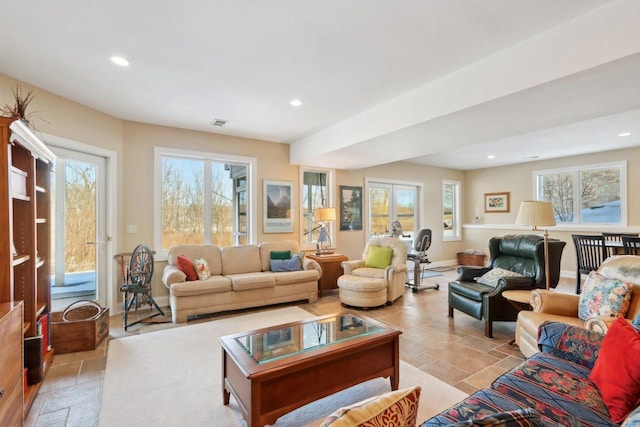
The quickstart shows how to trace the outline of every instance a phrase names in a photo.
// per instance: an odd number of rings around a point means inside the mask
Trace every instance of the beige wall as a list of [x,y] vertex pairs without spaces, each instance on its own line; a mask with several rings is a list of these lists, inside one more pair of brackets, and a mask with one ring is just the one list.
[[468,225],[464,227],[463,236],[467,248],[478,248],[487,252],[487,241],[494,236],[514,233],[531,232],[526,228],[514,225],[520,202],[534,198],[533,172],[540,170],[623,161],[627,161],[627,227],[606,229],[602,226],[598,227],[580,226],[556,226],[549,229],[550,238],[560,239],[567,243],[563,253],[562,264],[563,274],[574,277],[576,269],[575,252],[570,234],[598,234],[603,231],[622,232],[640,232],[640,190],[635,183],[640,182],[640,148],[630,148],[600,153],[527,163],[515,165],[470,171],[465,173],[464,209],[464,223],[471,224],[476,206],[483,210],[484,202],[484,193],[503,192],[511,192],[510,213],[481,213],[482,217],[479,225]]
[[[299,167],[289,164],[289,145],[124,121],[34,87],[35,98],[29,111],[37,112],[32,121],[40,132],[113,151],[117,161],[115,224],[113,253],[130,252],[139,242],[153,246],[153,190],[154,147],[159,146],[230,154],[257,158],[257,182],[256,213],[258,220],[258,241],[299,239],[299,214],[295,215],[295,232],[284,234],[262,234],[262,183],[264,179],[294,181],[296,207],[299,207]],[[336,172],[336,197],[340,185],[365,186],[365,179],[381,179],[412,182],[422,186],[421,226],[432,228],[434,236],[429,256],[433,262],[454,260],[457,252],[467,248],[478,248],[486,251],[488,239],[492,236],[529,231],[513,225],[520,201],[533,197],[532,172],[536,170],[615,161],[627,160],[629,191],[628,220],[631,230],[640,232],[640,200],[632,183],[640,181],[640,147],[582,156],[465,172],[451,169],[422,166],[405,162],[394,163],[366,169]],[[464,226],[461,242],[443,242],[441,232],[441,188],[443,179],[456,180],[462,183],[463,222],[470,225],[476,205],[482,209],[484,193],[507,191],[511,194],[511,212],[482,214],[481,224]],[[366,239],[366,222],[362,231],[337,231],[335,247],[352,259],[360,258]],[[551,237],[561,239],[569,243],[563,257],[563,269],[568,275],[575,271],[575,257],[570,238],[570,233],[583,230],[554,228],[550,230]],[[16,80],[0,74],[0,106],[12,102],[11,88],[15,87]],[[155,295],[166,296],[167,292],[160,280],[164,262],[157,262],[153,283]],[[112,268],[114,290],[118,285],[118,267],[114,261]],[[137,225],[137,234],[125,234],[126,225]],[[25,91],[33,88],[28,85],[22,84]],[[366,198],[363,206],[366,219]]]

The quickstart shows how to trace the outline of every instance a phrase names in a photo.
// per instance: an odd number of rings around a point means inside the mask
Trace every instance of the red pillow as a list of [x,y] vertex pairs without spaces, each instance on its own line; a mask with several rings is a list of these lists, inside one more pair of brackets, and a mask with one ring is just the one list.
[[196,272],[193,264],[190,259],[183,255],[177,255],[177,268],[186,274],[187,281],[193,281],[198,280],[198,276]]
[[629,413],[640,404],[640,334],[624,318],[618,318],[611,326],[605,336],[597,359],[589,377],[597,386],[609,411],[612,420],[617,423],[622,423]]

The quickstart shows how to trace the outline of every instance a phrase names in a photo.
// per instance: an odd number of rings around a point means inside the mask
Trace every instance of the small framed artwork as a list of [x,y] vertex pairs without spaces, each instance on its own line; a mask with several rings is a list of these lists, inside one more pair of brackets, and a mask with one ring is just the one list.
[[362,230],[362,187],[346,186],[340,186],[340,231],[353,231]]
[[290,233],[294,232],[293,188],[294,182],[276,181],[272,181],[264,180],[263,197],[264,201],[263,206],[263,233]]
[[484,213],[499,212],[510,212],[510,192],[502,192],[498,193],[484,193],[485,206]]

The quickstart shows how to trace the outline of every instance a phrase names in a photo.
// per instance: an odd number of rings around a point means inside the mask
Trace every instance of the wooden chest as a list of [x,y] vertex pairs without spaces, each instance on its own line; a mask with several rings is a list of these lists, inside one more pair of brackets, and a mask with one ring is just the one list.
[[467,254],[463,252],[459,252],[457,255],[457,260],[459,265],[476,266],[485,266],[485,261],[486,255],[472,254]]
[[109,308],[103,308],[96,318],[85,320],[63,321],[62,316],[63,312],[51,312],[51,335],[52,345],[55,350],[56,354],[61,354],[81,351],[94,350],[109,334]]

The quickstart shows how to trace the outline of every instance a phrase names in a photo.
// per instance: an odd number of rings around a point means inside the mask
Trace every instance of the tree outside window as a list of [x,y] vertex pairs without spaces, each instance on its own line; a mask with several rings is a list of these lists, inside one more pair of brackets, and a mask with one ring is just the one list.
[[557,223],[588,224],[586,223],[624,225],[625,188],[626,164],[621,162],[614,164],[586,166],[577,168],[553,171],[541,171],[536,173],[537,189],[538,198],[552,203]]

